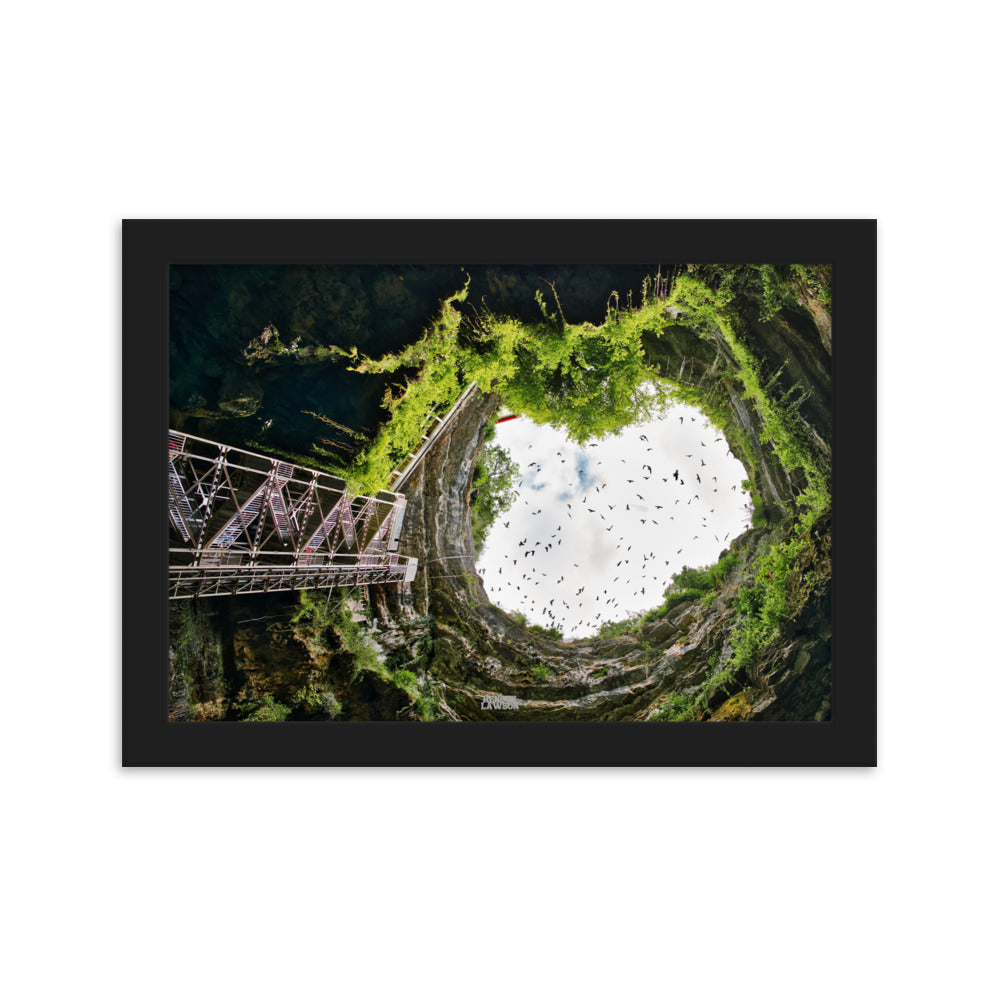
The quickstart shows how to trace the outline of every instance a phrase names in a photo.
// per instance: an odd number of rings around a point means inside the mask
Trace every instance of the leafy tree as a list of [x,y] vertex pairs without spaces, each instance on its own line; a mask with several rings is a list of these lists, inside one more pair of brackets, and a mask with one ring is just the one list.
[[513,460],[508,452],[499,445],[490,445],[484,451],[475,471],[473,481],[472,519],[475,547],[480,549],[490,529],[500,515],[510,509],[515,499],[514,482],[521,474],[520,468]]

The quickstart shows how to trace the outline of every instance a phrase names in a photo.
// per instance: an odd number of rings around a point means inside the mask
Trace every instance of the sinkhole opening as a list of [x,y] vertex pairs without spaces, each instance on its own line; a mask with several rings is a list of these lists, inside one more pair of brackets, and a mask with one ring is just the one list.
[[551,631],[552,638],[576,639],[608,633],[613,625],[662,606],[674,576],[687,567],[712,567],[747,526],[752,505],[746,470],[731,452],[723,434],[696,408],[676,401],[655,419],[582,446],[570,441],[565,431],[521,417],[498,421],[482,455],[477,497],[484,491],[493,507],[481,515],[482,504],[473,503],[473,525],[477,535],[477,569],[491,602],[529,626]]

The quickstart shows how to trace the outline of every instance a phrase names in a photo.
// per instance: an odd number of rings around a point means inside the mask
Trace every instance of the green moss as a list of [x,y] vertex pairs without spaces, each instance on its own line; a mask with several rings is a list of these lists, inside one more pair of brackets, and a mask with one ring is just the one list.
[[271,695],[267,694],[260,698],[245,702],[240,705],[238,710],[245,722],[281,722],[286,720],[292,711],[290,707],[275,701]]
[[730,698],[712,714],[712,720],[717,721],[740,721],[749,718],[752,713],[752,704],[750,693],[746,690],[742,690]]
[[391,672],[389,676],[394,685],[404,690],[411,691],[416,688],[417,680],[416,676],[412,671],[400,669]]
[[169,698],[169,716],[172,721],[197,721],[224,716],[229,699],[224,673],[222,640],[211,608],[190,600],[169,602],[169,637],[172,656]]
[[650,715],[648,721],[655,722],[670,722],[693,721],[696,717],[697,711],[691,697],[676,692],[672,692],[667,694],[656,711]]

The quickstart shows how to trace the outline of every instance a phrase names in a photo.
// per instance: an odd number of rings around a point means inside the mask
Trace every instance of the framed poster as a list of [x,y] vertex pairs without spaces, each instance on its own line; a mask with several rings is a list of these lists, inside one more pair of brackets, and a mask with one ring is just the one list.
[[875,223],[871,221],[124,221],[123,759],[125,764],[398,765],[874,765],[875,761]]

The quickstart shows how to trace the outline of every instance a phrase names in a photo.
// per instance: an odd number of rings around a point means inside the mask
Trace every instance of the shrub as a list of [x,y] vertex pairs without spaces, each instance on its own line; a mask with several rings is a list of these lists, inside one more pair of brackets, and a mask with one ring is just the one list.
[[392,672],[391,677],[392,682],[397,686],[405,690],[410,690],[416,688],[417,679],[415,674],[408,670],[401,669]]
[[243,714],[243,721],[250,722],[278,722],[286,720],[291,713],[291,708],[275,701],[272,695],[268,694],[260,698],[245,703],[241,710]]
[[537,624],[528,626],[528,630],[545,637],[559,641],[565,640],[562,633],[558,628],[547,628]]
[[674,692],[667,694],[661,707],[649,717],[649,721],[658,722],[667,722],[690,721],[694,718],[695,707],[693,698]]

